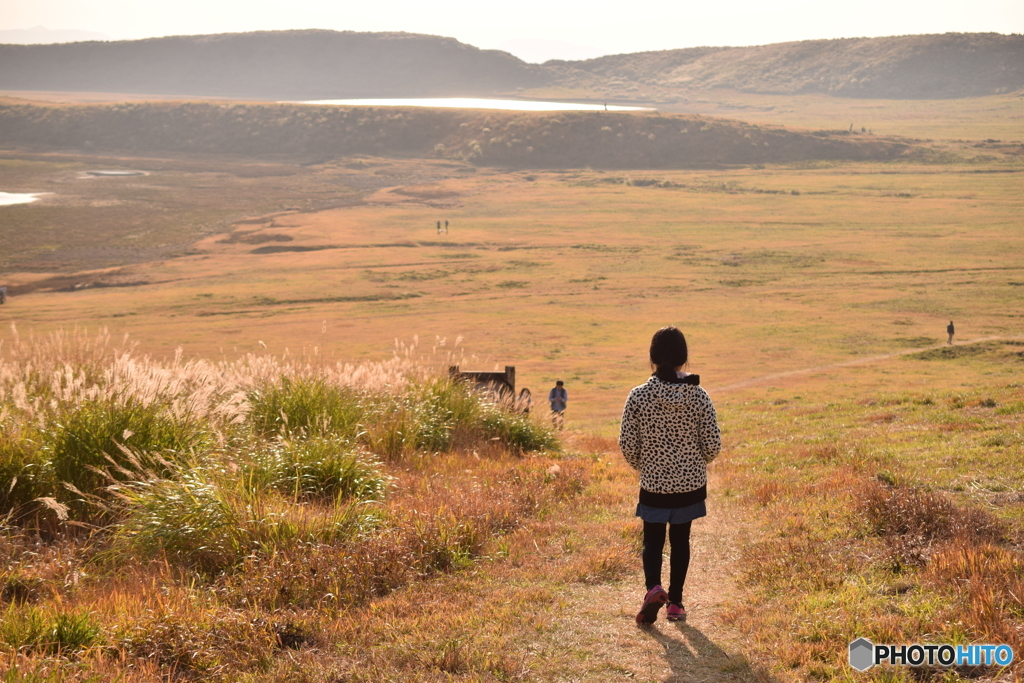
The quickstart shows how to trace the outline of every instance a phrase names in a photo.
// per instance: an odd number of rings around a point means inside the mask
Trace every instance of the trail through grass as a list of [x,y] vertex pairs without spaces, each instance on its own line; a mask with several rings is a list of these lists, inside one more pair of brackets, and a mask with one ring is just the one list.
[[[863,365],[868,365],[896,357],[918,355],[927,352],[939,352],[934,356],[939,357],[945,354],[951,357],[958,355],[967,355],[962,351],[958,351],[947,344],[937,345],[907,349],[892,353],[860,358],[840,363],[816,366],[754,378],[721,386],[714,386],[710,388],[716,392],[725,392],[749,387],[762,384],[768,384],[780,380],[798,377],[812,373],[822,372]],[[985,337],[956,342],[956,348],[993,341],[1007,339],[1003,337]],[[1013,337],[1008,339],[1024,341],[1024,337]],[[984,352],[984,348],[979,351]]]

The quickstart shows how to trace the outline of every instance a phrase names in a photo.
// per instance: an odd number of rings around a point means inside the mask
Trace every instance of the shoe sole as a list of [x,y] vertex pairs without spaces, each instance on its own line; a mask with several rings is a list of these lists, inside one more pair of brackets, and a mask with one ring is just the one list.
[[649,599],[645,599],[645,602],[636,617],[637,624],[648,624],[655,623],[657,619],[657,615],[662,606],[668,602],[668,595],[664,591]]

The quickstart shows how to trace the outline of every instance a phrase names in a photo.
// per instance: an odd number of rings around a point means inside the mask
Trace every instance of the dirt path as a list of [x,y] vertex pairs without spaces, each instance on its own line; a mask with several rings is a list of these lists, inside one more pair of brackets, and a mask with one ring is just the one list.
[[[688,618],[686,622],[670,623],[665,620],[663,610],[655,624],[639,628],[634,620],[645,589],[639,558],[635,558],[637,570],[622,581],[581,586],[574,591],[554,628],[576,649],[589,653],[587,676],[573,680],[592,681],[610,681],[623,680],[667,683],[765,681],[767,677],[754,671],[742,653],[744,649],[743,636],[721,619],[724,603],[736,595],[740,552],[751,533],[751,525],[741,517],[739,507],[713,499],[709,499],[709,516],[694,523],[692,539],[692,560],[684,594]],[[667,577],[668,562],[666,557],[664,568]]]
[[[933,346],[908,349],[892,353],[860,358],[839,363],[822,365],[763,376],[721,386],[709,386],[709,391],[716,393],[744,388],[777,380],[829,370],[869,364],[887,359],[904,356],[925,351],[947,348],[948,344],[938,344]],[[953,346],[964,346],[983,342],[1001,340],[1024,340],[1024,337],[1009,337],[993,336],[974,339],[957,343]]]

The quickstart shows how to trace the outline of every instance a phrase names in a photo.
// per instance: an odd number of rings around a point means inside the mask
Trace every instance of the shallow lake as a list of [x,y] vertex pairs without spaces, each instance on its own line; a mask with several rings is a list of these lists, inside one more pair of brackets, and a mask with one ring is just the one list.
[[146,172],[134,170],[92,170],[84,172],[89,176],[102,177],[119,177],[142,176],[147,175]]
[[654,111],[649,108],[614,105],[497,99],[475,98],[398,98],[396,99],[355,99],[306,101],[302,104],[352,106],[396,106],[502,110],[529,111]]
[[35,201],[44,193],[35,193],[31,194],[25,193],[14,193],[0,192],[0,206],[27,203]]

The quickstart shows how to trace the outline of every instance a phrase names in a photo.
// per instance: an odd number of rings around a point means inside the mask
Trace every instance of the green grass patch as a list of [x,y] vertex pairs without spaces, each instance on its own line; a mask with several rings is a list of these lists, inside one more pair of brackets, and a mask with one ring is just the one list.
[[112,479],[124,478],[123,468],[132,466],[130,452],[140,455],[146,463],[155,466],[156,461],[148,458],[149,454],[158,455],[161,459],[180,460],[206,447],[211,437],[204,421],[183,413],[175,414],[170,406],[158,403],[146,403],[134,398],[123,399],[111,398],[84,401],[75,405],[61,405],[49,425],[39,430],[39,449],[52,471],[53,478],[59,483],[67,482],[86,494],[96,493]]
[[247,419],[257,434],[265,436],[279,435],[283,437],[312,437],[329,435],[335,438],[351,439],[356,437],[365,411],[361,398],[354,391],[328,383],[325,379],[316,377],[282,377],[279,382],[265,383],[250,392],[248,398],[251,407]]
[[378,464],[368,457],[354,451],[350,442],[328,439],[291,441],[278,440],[257,446],[254,450],[240,455],[242,479],[254,492],[271,489],[297,500],[340,500],[345,499],[378,500],[385,494],[386,478],[381,474]]
[[71,655],[98,644],[100,640],[100,628],[92,615],[82,612],[68,612],[27,604],[11,603],[0,611],[0,642],[12,649],[32,653]]
[[351,505],[317,507],[295,505],[272,490],[254,490],[233,471],[194,464],[166,478],[129,482],[117,488],[121,520],[114,531],[114,550],[120,553],[143,557],[167,556],[177,561],[210,574],[233,568],[251,553],[265,555],[292,541],[313,542],[332,542],[356,532],[362,522],[361,512]]

